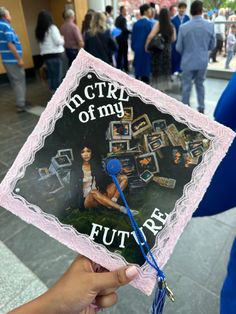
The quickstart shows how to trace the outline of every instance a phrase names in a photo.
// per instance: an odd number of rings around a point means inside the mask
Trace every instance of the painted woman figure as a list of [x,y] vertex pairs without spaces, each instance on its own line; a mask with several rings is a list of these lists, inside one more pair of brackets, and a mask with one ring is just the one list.
[[[75,161],[71,171],[71,177],[70,181],[72,202],[72,208],[95,208],[101,205],[105,207],[110,208],[117,210],[122,213],[127,214],[127,209],[123,206],[118,204],[117,201],[119,197],[119,193],[114,183],[111,183],[109,176],[105,174],[102,170],[102,163],[98,161],[98,158],[95,158],[94,153],[91,148],[90,144],[84,144],[80,152],[80,157],[78,161]],[[125,175],[119,175],[117,178],[119,182],[121,189],[123,190],[127,187],[128,181],[128,177]],[[137,211],[132,210],[132,214],[137,214]]]

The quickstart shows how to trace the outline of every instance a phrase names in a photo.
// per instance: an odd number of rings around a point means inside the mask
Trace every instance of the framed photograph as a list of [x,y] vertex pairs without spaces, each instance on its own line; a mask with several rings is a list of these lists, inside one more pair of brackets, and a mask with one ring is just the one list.
[[156,151],[162,147],[163,147],[163,143],[161,139],[158,139],[154,141],[149,143],[149,149],[151,152],[155,152]]
[[199,156],[197,157],[193,157],[190,153],[186,153],[185,155],[184,153],[184,162],[185,168],[187,168],[195,166],[199,163]]
[[122,168],[122,172],[120,172],[128,177],[131,177],[139,175],[138,174],[137,169],[135,161],[135,158],[133,154],[123,154],[121,155],[115,155],[115,158],[117,159],[121,162]]
[[[157,151],[159,149],[164,146],[165,146],[165,142],[163,134],[163,132],[157,132],[149,134],[144,134],[144,145],[147,152]],[[149,144],[153,143],[152,144],[152,145]]]
[[187,147],[186,148],[188,140],[187,134],[188,136],[188,128],[185,128],[179,132],[179,145],[184,149],[188,148]]
[[154,176],[152,179],[154,182],[163,187],[171,189],[174,189],[176,185],[176,180],[172,178],[161,177],[159,176]]
[[162,119],[158,119],[160,120],[156,120],[152,122],[152,126],[154,131],[157,132],[164,131],[167,127],[166,120]]
[[149,170],[145,170],[141,175],[140,173],[140,178],[146,183],[150,182],[154,175]]
[[48,168],[44,167],[43,168],[39,168],[38,171],[39,175],[41,178],[46,176],[50,174],[50,172]]
[[124,117],[123,115],[122,120],[131,121],[133,120],[133,107],[126,107],[122,108],[124,109]]
[[137,151],[135,152],[140,152],[140,148],[137,146],[133,146],[135,147],[131,147],[130,146],[129,151],[135,151],[133,152]]
[[106,131],[106,140],[112,140],[111,135],[110,125]]
[[144,114],[140,116],[132,121],[132,128],[133,136],[136,137],[141,134],[149,130],[151,130],[152,126],[150,121],[147,115],[148,114]]
[[129,141],[127,140],[122,140],[120,141],[110,141],[109,144],[109,150],[111,153],[118,154],[122,152],[125,152],[129,150]]
[[73,161],[74,159],[73,153],[72,149],[60,149],[62,150],[58,150],[57,155],[60,156],[66,156],[64,155],[69,156],[67,157],[71,160],[69,161]]
[[190,128],[185,128],[180,131],[179,132],[179,138],[183,139],[186,143],[190,142],[208,140],[203,137],[202,138],[202,134],[196,134],[196,132],[193,132],[195,131],[188,129]]
[[59,169],[66,168],[68,168],[72,166],[72,163],[68,156],[69,155],[64,155],[60,156],[56,156],[51,159],[51,162],[56,171]]
[[141,174],[146,170],[147,170],[154,174],[159,172],[159,168],[157,158],[155,153],[148,153],[138,156],[134,157],[136,158],[137,167],[139,174]]
[[54,194],[64,188],[64,186],[57,173],[52,173],[54,174],[50,174],[43,177],[38,180],[41,186],[43,186],[44,190],[47,190],[49,194]]
[[203,141],[194,141],[192,142],[188,142],[187,145],[188,150],[190,151],[196,148],[201,147],[203,148]]
[[172,149],[172,160],[174,165],[183,165],[184,163],[184,152],[182,148],[183,147],[176,147]]
[[177,128],[175,124],[173,123],[169,125],[168,125],[165,131],[170,141],[173,146],[179,146],[180,144],[179,137],[179,133]]
[[131,139],[132,135],[131,128],[131,122],[129,121],[114,121],[110,122],[110,129],[111,139],[114,140]]
[[129,180],[129,188],[131,192],[139,192],[136,190],[139,190],[145,187],[146,185],[146,183],[138,176],[133,176],[135,177],[130,177]]
[[203,146],[199,146],[195,148],[190,151],[191,156],[194,158],[202,156],[202,155],[204,152]]
[[[131,77],[80,49],[77,56],[61,84],[54,94],[41,115],[35,128],[27,139],[0,185],[0,205],[27,222],[33,225],[76,252],[107,269],[112,270],[134,263],[139,269],[139,274],[131,284],[150,296],[156,283],[156,274],[144,258],[135,238],[132,225],[127,214],[119,210],[124,203],[121,197],[111,200],[118,190],[110,175],[105,171],[107,160],[118,159],[122,166],[122,171],[116,176],[130,208],[138,211],[136,221],[145,236],[158,265],[162,269],[168,260],[181,234],[197,208],[219,164],[226,154],[235,136],[233,131],[213,121],[187,106],[146,84]],[[186,151],[179,141],[179,131],[184,130],[186,142],[202,141],[203,145],[198,146]],[[171,144],[159,149],[162,140],[152,136],[153,129],[157,132],[163,132]],[[140,147],[139,151],[134,150],[118,154],[109,152],[109,141],[120,142],[111,144],[110,149],[126,149],[126,147]],[[87,201],[94,189],[98,190],[96,202]],[[132,121],[122,119],[123,108],[128,107],[126,116],[133,117]],[[158,151],[143,152],[144,138],[148,139],[148,149]],[[158,233],[148,227],[148,222],[151,218],[154,226],[158,226]],[[66,145],[70,151],[54,155]],[[45,167],[49,169],[50,174],[38,170]],[[71,149],[73,153],[73,166],[72,161]],[[153,174],[152,182],[148,182]],[[143,135],[150,134],[150,138]],[[185,154],[189,154],[187,161]]]

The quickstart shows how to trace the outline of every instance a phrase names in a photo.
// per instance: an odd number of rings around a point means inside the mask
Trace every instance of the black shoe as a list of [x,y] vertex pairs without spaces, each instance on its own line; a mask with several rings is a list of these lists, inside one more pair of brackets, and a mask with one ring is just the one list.
[[26,112],[26,106],[22,107],[17,107],[17,113],[21,113]]
[[21,107],[17,107],[17,112],[19,113],[26,112],[28,108],[29,109],[33,107],[32,106],[31,102],[27,101],[25,101],[25,106]]
[[204,109],[203,108],[199,108],[198,111],[200,113],[204,114]]

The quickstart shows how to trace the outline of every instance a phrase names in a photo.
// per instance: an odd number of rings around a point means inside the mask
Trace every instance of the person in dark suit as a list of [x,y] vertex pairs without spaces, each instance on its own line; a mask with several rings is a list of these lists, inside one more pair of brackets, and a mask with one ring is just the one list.
[[117,42],[118,44],[117,63],[117,68],[123,70],[128,73],[129,72],[128,61],[128,37],[130,32],[127,28],[127,21],[126,19],[127,11],[125,6],[121,6],[120,9],[120,15],[116,18],[115,22],[115,26],[120,29],[122,31],[120,35],[116,37]]

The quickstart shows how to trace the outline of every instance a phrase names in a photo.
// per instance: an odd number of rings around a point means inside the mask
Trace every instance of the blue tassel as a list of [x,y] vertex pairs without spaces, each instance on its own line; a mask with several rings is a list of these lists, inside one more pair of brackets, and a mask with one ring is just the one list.
[[[152,307],[152,314],[162,314],[164,309],[165,300],[166,294],[170,299],[172,301],[174,301],[174,296],[172,292],[168,287],[165,280],[165,276],[163,272],[159,267],[150,249],[148,244],[145,240],[141,231],[140,230],[138,225],[134,218],[126,200],[122,190],[116,177],[121,171],[122,167],[120,161],[116,159],[112,159],[107,162],[106,169],[108,173],[112,178],[115,184],[124,203],[129,218],[133,229],[137,238],[140,249],[147,263],[157,271],[158,281],[157,287],[155,293],[154,299]],[[147,253],[145,251],[142,245],[142,241],[146,249]]]
[[156,288],[156,289],[152,306],[152,310],[151,314],[162,314],[164,309],[166,293],[166,286],[159,282]]
[[162,314],[164,309],[166,294],[173,303],[174,301],[174,297],[173,293],[168,287],[166,283],[165,279],[159,277],[159,280],[156,289],[153,302],[151,314]]

